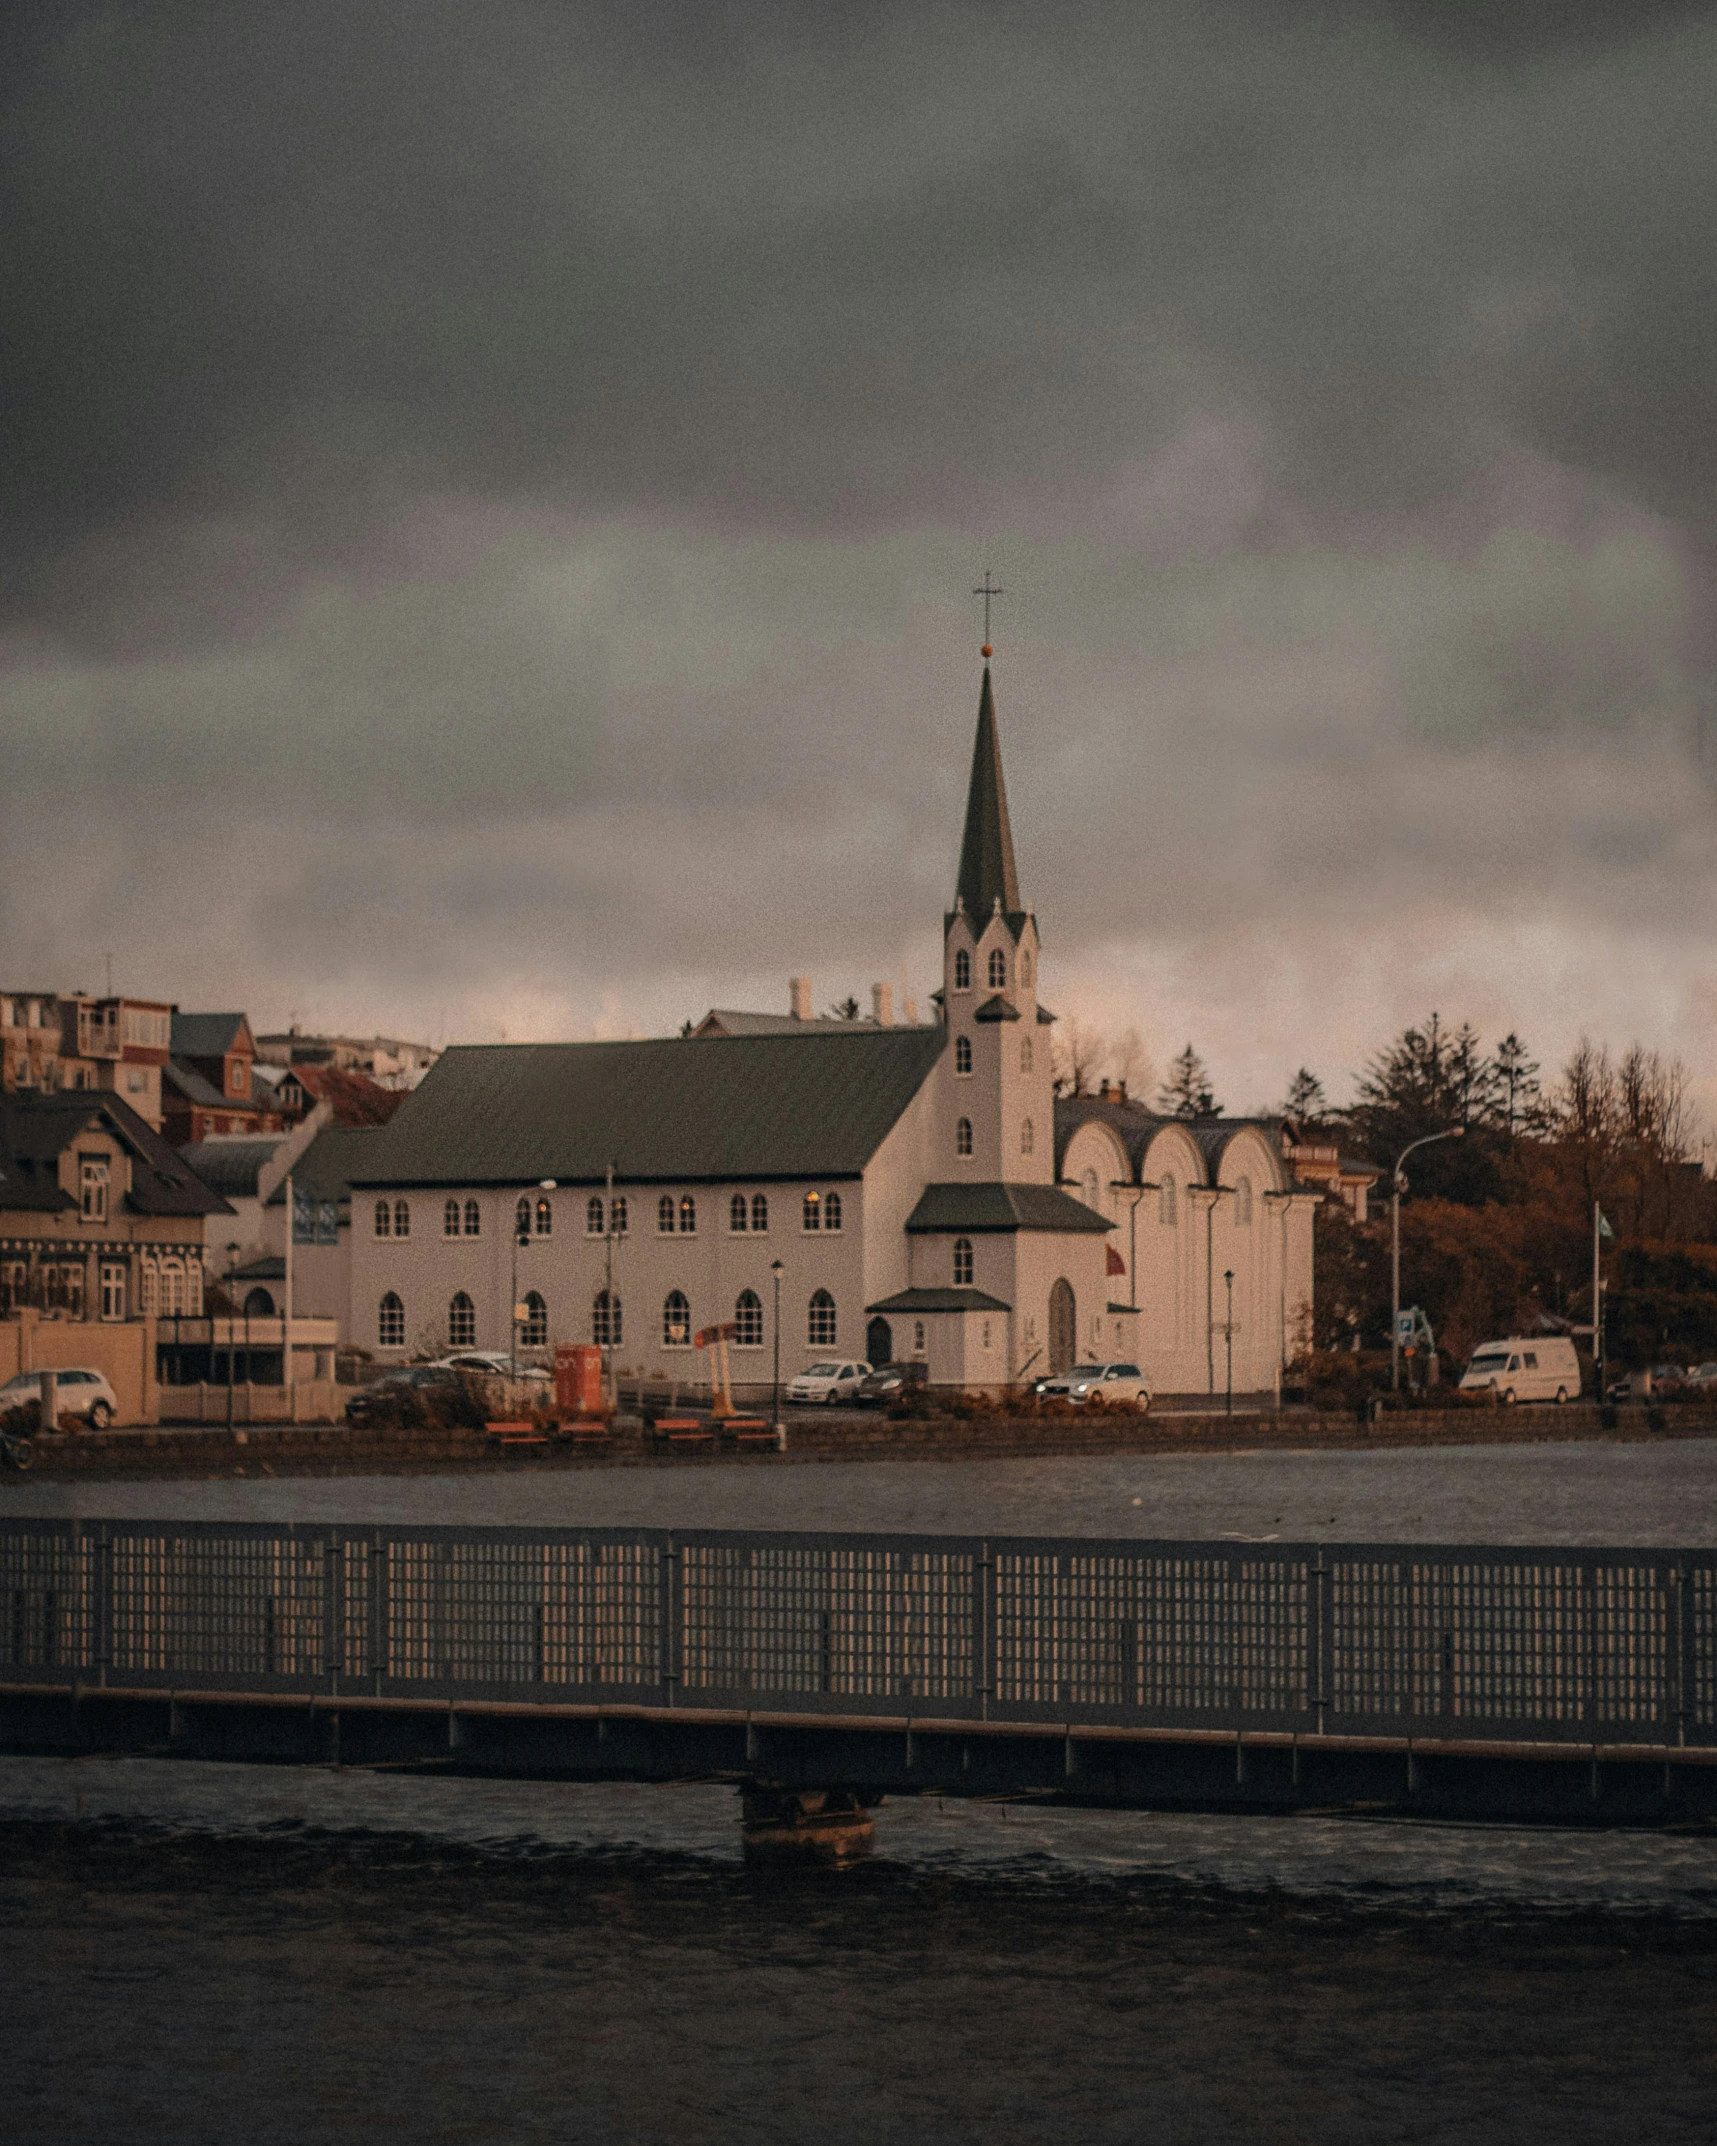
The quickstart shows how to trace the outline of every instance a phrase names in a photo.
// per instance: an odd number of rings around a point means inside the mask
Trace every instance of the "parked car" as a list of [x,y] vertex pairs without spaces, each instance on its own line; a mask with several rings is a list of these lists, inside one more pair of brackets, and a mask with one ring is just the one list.
[[1535,1401],[1563,1403],[1579,1397],[1582,1390],[1580,1366],[1573,1342],[1565,1337],[1554,1336],[1514,1337],[1482,1343],[1470,1359],[1458,1390],[1465,1392],[1492,1391],[1504,1405]]
[[379,1403],[405,1389],[450,1388],[459,1383],[460,1371],[446,1364],[420,1364],[405,1366],[384,1374],[351,1396],[344,1409],[348,1424],[361,1425],[370,1421]]
[[786,1399],[792,1403],[833,1405],[854,1399],[863,1380],[870,1375],[871,1367],[867,1362],[826,1360],[815,1364],[791,1380],[787,1389]]
[[[91,1430],[103,1430],[114,1421],[118,1411],[117,1396],[104,1374],[89,1367],[56,1368],[56,1414],[78,1416]],[[42,1372],[21,1372],[0,1388],[0,1414],[32,1402],[40,1403]]]
[[898,1401],[903,1395],[924,1385],[927,1379],[927,1366],[922,1360],[904,1363],[890,1363],[877,1367],[859,1382],[853,1397],[860,1406],[886,1406]]
[[1701,1394],[1708,1393],[1717,1388],[1717,1362],[1707,1362],[1690,1369],[1686,1383],[1690,1390]]
[[514,1364],[514,1360],[504,1351],[472,1351],[457,1352],[432,1361],[432,1368],[468,1371],[484,1377],[514,1378],[521,1383],[528,1382],[540,1384],[546,1388],[553,1386],[553,1375],[541,1366],[522,1363]]
[[1131,1407],[1142,1413],[1150,1407],[1150,1393],[1139,1365],[1128,1362],[1086,1363],[1039,1383],[1037,1390],[1044,1399],[1068,1401],[1077,1406]]

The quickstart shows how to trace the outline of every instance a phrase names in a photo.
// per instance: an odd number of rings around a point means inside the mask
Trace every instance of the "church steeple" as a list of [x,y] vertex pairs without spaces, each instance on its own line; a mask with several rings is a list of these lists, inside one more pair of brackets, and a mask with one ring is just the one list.
[[996,723],[990,669],[984,668],[956,892],[974,929],[980,932],[999,901],[1003,913],[1014,914],[1022,909]]

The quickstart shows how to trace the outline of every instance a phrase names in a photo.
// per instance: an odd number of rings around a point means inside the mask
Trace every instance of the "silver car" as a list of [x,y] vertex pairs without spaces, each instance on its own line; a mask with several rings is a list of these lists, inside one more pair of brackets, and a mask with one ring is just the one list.
[[1143,1414],[1150,1406],[1150,1392],[1139,1365],[1128,1362],[1082,1364],[1042,1382],[1038,1390],[1044,1399],[1066,1400],[1075,1406],[1129,1407]]
[[[118,1412],[117,1396],[104,1374],[85,1366],[53,1369],[56,1386],[56,1415],[76,1415],[92,1430],[104,1430],[113,1422]],[[21,1372],[0,1388],[0,1415],[13,1408],[40,1401],[43,1372]]]

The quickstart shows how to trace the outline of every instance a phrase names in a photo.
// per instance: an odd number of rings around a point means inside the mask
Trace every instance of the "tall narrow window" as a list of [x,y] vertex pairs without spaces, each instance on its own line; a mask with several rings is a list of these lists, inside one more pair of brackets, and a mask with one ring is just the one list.
[[954,970],[954,988],[961,991],[969,989],[971,985],[971,965],[969,953],[963,949],[956,952]]
[[1095,1211],[1099,1209],[1099,1178],[1096,1168],[1088,1168],[1084,1174],[1081,1188],[1085,1205]]
[[450,1303],[448,1317],[449,1346],[456,1349],[472,1347],[476,1338],[475,1309],[473,1301],[464,1291],[455,1294]]
[[393,1215],[393,1233],[396,1239],[407,1239],[410,1235],[410,1204],[403,1198],[395,1201]]
[[988,980],[991,990],[1000,990],[1006,986],[1006,956],[1000,948],[991,950],[988,960]]
[[461,1219],[460,1203],[455,1199],[449,1199],[445,1202],[443,1219],[444,1237],[455,1238],[460,1235]]
[[546,1345],[548,1338],[548,1316],[546,1302],[541,1294],[533,1290],[528,1292],[524,1300],[525,1312],[520,1331],[520,1345],[538,1347]]
[[552,1234],[553,1211],[551,1202],[545,1197],[539,1197],[535,1204],[535,1231],[538,1236],[547,1237]]
[[1235,1202],[1235,1221],[1237,1226],[1250,1227],[1253,1217],[1253,1190],[1249,1178],[1243,1177],[1237,1182]]
[[1032,1036],[1027,1034],[1021,1037],[1020,1050],[1020,1069],[1022,1073],[1031,1073],[1033,1066]]
[[682,1234],[693,1234],[696,1230],[696,1204],[693,1195],[687,1194],[681,1197],[679,1204],[679,1229]]
[[811,1297],[808,1309],[808,1343],[814,1349],[833,1348],[837,1343],[837,1320],[835,1300],[827,1290],[819,1289]]
[[673,1196],[669,1194],[663,1194],[658,1200],[658,1233],[663,1234],[674,1234],[676,1210]]
[[1030,987],[1032,980],[1032,958],[1029,950],[1022,949],[1018,961],[1018,979],[1022,988]]
[[735,1346],[745,1348],[761,1348],[765,1336],[761,1300],[754,1291],[746,1288],[737,1298],[735,1308]]
[[841,1232],[843,1224],[843,1208],[841,1195],[837,1192],[831,1191],[824,1195],[823,1208],[823,1226],[825,1233]]
[[973,1069],[972,1046],[969,1038],[961,1036],[956,1039],[955,1048],[955,1070],[958,1075],[970,1075]]
[[752,1195],[751,1206],[751,1229],[753,1233],[767,1233],[769,1218],[769,1205],[767,1196],[760,1192]]
[[624,1195],[615,1195],[610,1204],[610,1230],[615,1237],[623,1237],[628,1233],[628,1202]]
[[623,1309],[621,1299],[617,1294],[611,1298],[606,1289],[598,1293],[594,1301],[592,1326],[593,1340],[598,1346],[620,1346],[623,1340]]
[[820,1196],[815,1190],[804,1194],[802,1205],[802,1227],[807,1232],[817,1232],[821,1230],[822,1214],[822,1205]]
[[521,1242],[527,1241],[531,1234],[532,1211],[531,1202],[528,1196],[521,1196],[517,1203],[515,1213],[515,1234]]
[[1177,1189],[1174,1177],[1165,1175],[1159,1185],[1159,1222],[1173,1227],[1177,1221]]
[[80,1157],[80,1213],[83,1220],[102,1221],[107,1220],[109,1167],[108,1158],[99,1155]]
[[955,1286],[966,1287],[972,1285],[974,1274],[974,1249],[970,1239],[962,1237],[955,1240],[953,1248],[953,1277]]
[[604,1234],[604,1204],[601,1195],[592,1195],[587,1199],[586,1218],[587,1236],[600,1237]]
[[1032,1156],[1034,1149],[1034,1127],[1032,1119],[1028,1117],[1022,1123],[1020,1139],[1020,1151],[1023,1156]]
[[970,1157],[973,1153],[973,1131],[971,1122],[968,1118],[962,1117],[957,1121],[956,1134],[956,1154],[963,1157]]
[[464,1206],[464,1234],[468,1237],[477,1237],[481,1231],[481,1214],[479,1203],[474,1199],[467,1199]]
[[749,1206],[747,1198],[743,1193],[735,1193],[730,1200],[730,1232],[735,1233],[744,1233],[748,1231],[749,1217]]
[[122,1321],[126,1318],[127,1274],[125,1266],[115,1263],[103,1263],[100,1272],[101,1318],[106,1321]]
[[384,1348],[399,1348],[405,1345],[405,1315],[402,1299],[391,1290],[381,1299],[378,1314],[378,1345]]
[[664,1302],[663,1313],[663,1342],[665,1347],[689,1347],[691,1343],[691,1325],[689,1303],[684,1293],[676,1289],[670,1292]]
[[377,1238],[387,1238],[391,1235],[392,1212],[391,1203],[385,1199],[380,1199],[375,1203],[374,1214],[374,1233]]

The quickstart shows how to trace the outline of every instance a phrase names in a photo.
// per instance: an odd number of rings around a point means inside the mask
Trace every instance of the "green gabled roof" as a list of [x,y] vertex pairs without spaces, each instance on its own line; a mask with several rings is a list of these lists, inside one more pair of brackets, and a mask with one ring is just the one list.
[[946,1045],[945,1029],[867,1030],[843,1024],[809,1033],[605,1043],[466,1046],[447,1050],[351,1169],[354,1186],[519,1185],[550,1177],[567,1184],[600,1184],[609,1163],[626,1183],[859,1176],[915,1095]]
[[943,1183],[927,1185],[905,1226],[908,1233],[923,1234],[1035,1231],[1061,1233],[1107,1233],[1116,1226],[1057,1186],[993,1181],[973,1184]]

